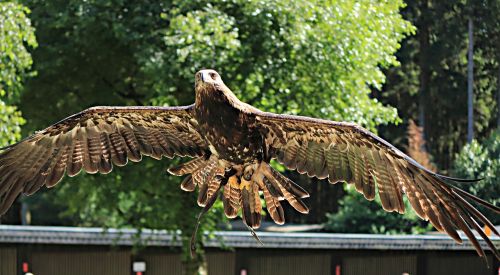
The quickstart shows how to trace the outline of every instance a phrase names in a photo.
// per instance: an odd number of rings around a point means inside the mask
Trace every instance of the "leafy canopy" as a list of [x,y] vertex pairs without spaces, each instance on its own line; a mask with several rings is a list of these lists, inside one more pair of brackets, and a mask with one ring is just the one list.
[[[455,156],[454,169],[454,173],[457,177],[468,178],[481,178],[482,180],[476,183],[470,184],[462,184],[460,187],[469,192],[496,205],[500,204],[499,190],[500,166],[500,130],[497,130],[481,143],[475,140],[463,147],[461,151]],[[500,224],[500,217],[484,207],[480,210],[495,224]]]
[[379,124],[398,121],[396,110],[369,98],[370,87],[380,88],[385,79],[379,66],[385,67],[398,64],[393,54],[399,47],[399,41],[407,34],[413,31],[413,27],[398,14],[403,2],[375,3],[368,1],[332,1],[325,3],[318,1],[235,1],[228,3],[223,1],[199,7],[198,3],[188,2],[161,15],[171,22],[165,33],[164,39],[169,50],[149,62],[150,66],[162,66],[172,60],[172,77],[181,72],[190,80],[197,69],[210,66],[220,70],[225,81],[243,100],[269,111],[293,113],[339,120],[355,121],[373,130]]
[[27,15],[30,11],[27,8],[13,2],[0,2],[0,146],[4,146],[12,143],[21,137],[21,126],[24,122],[20,112],[12,104],[17,103],[21,92],[24,78],[30,74],[29,70],[32,64],[32,60],[28,48],[37,46],[33,28]]
[[347,195],[340,200],[340,208],[338,212],[327,214],[327,221],[325,224],[325,229],[338,233],[362,233],[385,234],[417,234],[432,230],[432,226],[427,222],[418,217],[412,208],[407,198],[403,198],[406,210],[403,215],[396,213],[389,213],[383,210],[379,197],[377,196],[374,202],[368,201],[349,184]]
[[[370,88],[380,88],[385,79],[380,67],[398,65],[393,55],[403,37],[413,31],[413,27],[400,16],[399,10],[403,5],[402,1],[288,1],[150,1],[147,5],[131,0],[49,0],[23,0],[33,11],[31,18],[37,30],[37,37],[43,46],[33,52],[38,75],[29,81],[20,106],[28,120],[27,132],[42,128],[70,114],[94,105],[167,105],[190,104],[194,100],[193,82],[195,72],[202,68],[212,67],[220,72],[225,82],[241,99],[268,111],[293,113],[338,120],[356,121],[374,131],[377,124],[398,122],[397,111],[370,98]],[[81,175],[73,179],[65,179],[46,199],[43,195],[32,200],[34,222],[55,223],[48,213],[55,213],[53,203],[65,210],[68,223],[114,227],[127,226],[182,230],[186,241],[193,228],[198,209],[194,195],[180,191],[178,178],[166,176],[165,166],[171,165],[172,161],[159,162],[145,160],[139,164],[131,164],[108,175]],[[222,215],[219,207],[215,207],[202,224],[201,230],[212,229]]]
[[[455,153],[459,152],[466,143],[467,129],[467,74],[468,20],[472,17],[474,25],[473,39],[474,43],[474,127],[475,137],[479,139],[486,137],[497,128],[498,106],[497,102],[500,66],[500,52],[497,47],[500,43],[500,21],[498,17],[500,10],[500,0],[460,0],[438,1],[420,0],[418,1],[405,1],[409,4],[401,13],[418,28],[416,35],[409,37],[402,42],[402,47],[396,54],[401,63],[401,67],[392,67],[386,71],[387,81],[377,99],[386,104],[398,106],[400,116],[404,121],[420,119],[419,108],[424,108],[424,121],[417,121],[418,125],[423,126],[427,149],[441,173],[452,170]],[[398,146],[405,140],[398,138],[403,136],[406,129],[405,125],[391,126],[380,129],[382,134]]]

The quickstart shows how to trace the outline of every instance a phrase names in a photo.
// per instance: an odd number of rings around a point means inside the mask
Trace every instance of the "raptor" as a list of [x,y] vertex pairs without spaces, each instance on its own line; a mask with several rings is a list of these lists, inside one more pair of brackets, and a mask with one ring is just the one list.
[[428,170],[392,145],[356,124],[265,112],[240,101],[224,83],[215,70],[202,70],[195,74],[195,103],[189,106],[177,107],[93,107],[71,116],[17,143],[4,148],[0,154],[0,215],[4,214],[21,193],[31,195],[43,186],[54,187],[66,173],[70,178],[80,172],[108,174],[116,166],[126,165],[128,160],[138,162],[144,156],[155,158],[182,156],[193,157],[190,161],[169,169],[170,174],[185,177],[180,186],[185,191],[198,190],[197,203],[206,211],[212,206],[221,192],[226,217],[235,218],[241,210],[242,221],[250,228],[259,228],[261,221],[261,196],[274,223],[283,224],[285,220],[282,204],[286,200],[295,210],[308,214],[308,208],[301,199],[310,196],[305,190],[269,165],[273,158],[287,168],[321,179],[328,179],[329,183],[345,182],[352,185],[369,200],[373,200],[378,192],[384,210],[404,213],[403,195],[407,196],[414,211],[422,218],[430,221],[436,229],[446,233],[458,242],[462,241],[458,231],[462,230],[472,243],[480,256],[486,255],[473,231],[479,234],[499,260],[500,254],[481,226],[486,225],[498,236],[499,232],[469,201],[484,206],[499,214],[500,208],[454,186],[452,182],[476,181],[446,177]]

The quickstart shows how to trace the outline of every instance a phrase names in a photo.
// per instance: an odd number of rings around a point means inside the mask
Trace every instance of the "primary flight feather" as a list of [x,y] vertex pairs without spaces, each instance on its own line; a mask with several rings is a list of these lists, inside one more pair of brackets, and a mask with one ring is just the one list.
[[480,256],[485,256],[484,252],[472,230],[476,230],[499,260],[500,254],[479,224],[488,226],[495,234],[500,235],[491,222],[470,204],[468,199],[500,213],[499,208],[447,183],[447,181],[467,181],[443,176],[428,170],[387,142],[355,124],[264,112],[240,101],[223,82],[215,70],[201,70],[195,76],[196,101],[193,105],[181,107],[94,107],[69,117],[13,145],[6,147],[0,154],[0,215],[4,214],[21,192],[29,196],[44,186],[51,187],[58,183],[64,175],[74,176],[82,170],[88,173],[109,173],[114,165],[123,167],[128,160],[138,162],[144,155],[159,159],[163,157],[186,156],[193,157],[191,161],[169,169],[172,174],[185,177],[181,184],[182,190],[193,191],[198,188],[198,203],[205,211],[212,206],[221,190],[225,215],[233,219],[241,209],[243,222],[251,228],[259,228],[261,221],[261,190],[271,218],[278,224],[286,222],[281,202],[285,200],[300,213],[308,213],[308,209],[301,199],[310,196],[306,191],[270,166],[271,159],[275,159],[288,168],[321,179],[328,178],[329,183],[346,182],[352,185],[369,200],[373,200],[378,192],[384,210],[404,213],[403,193],[407,196],[412,207],[421,218],[429,220],[436,229],[445,232],[458,242],[462,241],[457,231],[461,229],[471,241]]

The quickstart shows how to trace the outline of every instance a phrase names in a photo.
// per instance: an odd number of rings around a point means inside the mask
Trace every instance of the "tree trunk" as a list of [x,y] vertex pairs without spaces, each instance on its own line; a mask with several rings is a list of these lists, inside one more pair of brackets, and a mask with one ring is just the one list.
[[468,101],[468,116],[467,139],[468,144],[473,140],[474,136],[473,121],[473,65],[474,67],[473,58],[473,22],[471,17],[468,22],[468,36],[469,40],[468,53],[468,83],[467,87]]
[[423,1],[420,8],[421,12],[421,16],[420,21],[417,26],[420,33],[418,36],[419,42],[420,53],[419,58],[419,67],[420,71],[419,76],[419,106],[418,123],[423,130],[423,134],[424,138],[427,138],[427,131],[426,116],[425,107],[429,99],[429,85],[431,74],[429,66],[429,53],[430,41],[429,37],[430,35],[428,15],[429,17],[429,6],[428,1]]
[[498,75],[497,92],[497,129],[499,129],[500,131],[500,59],[498,62],[499,66],[498,71]]

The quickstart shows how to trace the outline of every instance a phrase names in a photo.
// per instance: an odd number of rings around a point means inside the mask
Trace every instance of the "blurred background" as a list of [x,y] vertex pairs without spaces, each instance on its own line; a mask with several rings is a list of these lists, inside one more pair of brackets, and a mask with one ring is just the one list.
[[[95,105],[188,105],[194,101],[194,73],[203,68],[215,68],[239,98],[265,111],[304,115],[333,120],[355,122],[376,133],[432,170],[455,177],[483,178],[482,182],[460,186],[466,190],[498,206],[500,198],[500,0],[407,1],[341,0],[305,2],[288,0],[266,1],[225,0],[215,1],[48,0],[0,1],[0,146],[8,145],[67,116]],[[109,175],[80,175],[65,179],[52,190],[43,190],[31,197],[20,197],[0,223],[9,225],[87,227],[166,230],[164,235],[175,234],[179,242],[170,248],[180,266],[178,272],[189,274],[203,273],[212,254],[199,247],[195,259],[189,257],[187,244],[200,209],[195,203],[196,195],[179,190],[180,178],[167,175],[166,169],[180,160],[145,160],[115,170]],[[306,201],[311,211],[305,216],[284,205],[287,226],[275,226],[267,216],[260,231],[275,231],[294,236],[291,232],[306,231],[324,233],[367,233],[383,240],[382,234],[434,234],[431,226],[417,217],[408,204],[406,214],[385,213],[377,200],[368,202],[350,186],[305,177],[293,172],[285,173],[312,194]],[[244,261],[254,250],[219,249],[222,262],[211,266],[225,266],[224,259],[231,263],[228,273],[212,270],[211,274],[268,274],[247,268],[253,264]],[[317,262],[306,260],[302,266],[312,262],[323,268],[318,274],[404,274],[405,270],[385,271],[350,271],[339,253],[332,250],[331,256]],[[239,219],[230,223],[224,216],[219,201],[202,222],[201,231],[244,230]],[[32,243],[17,251],[14,270],[31,269],[28,258],[39,247]],[[482,269],[486,264],[468,250],[458,258],[451,258],[437,274],[446,274],[446,266],[462,264],[470,266],[464,256]],[[386,246],[389,261],[381,266],[402,266],[395,237]],[[140,234],[136,232],[125,257],[129,262],[141,258]],[[424,259],[446,255],[416,256],[414,271],[407,274],[430,274]],[[499,262],[492,259],[484,274],[496,274]],[[500,216],[481,208],[494,224],[500,224]],[[365,260],[348,266],[358,266],[369,261],[383,263],[362,252]],[[279,252],[282,246],[272,246],[266,253]],[[10,227],[14,235],[23,228]],[[227,245],[239,246],[236,239]],[[456,272],[469,272],[459,266]],[[127,265],[126,272],[135,272]],[[354,251],[360,247],[349,246]]]

